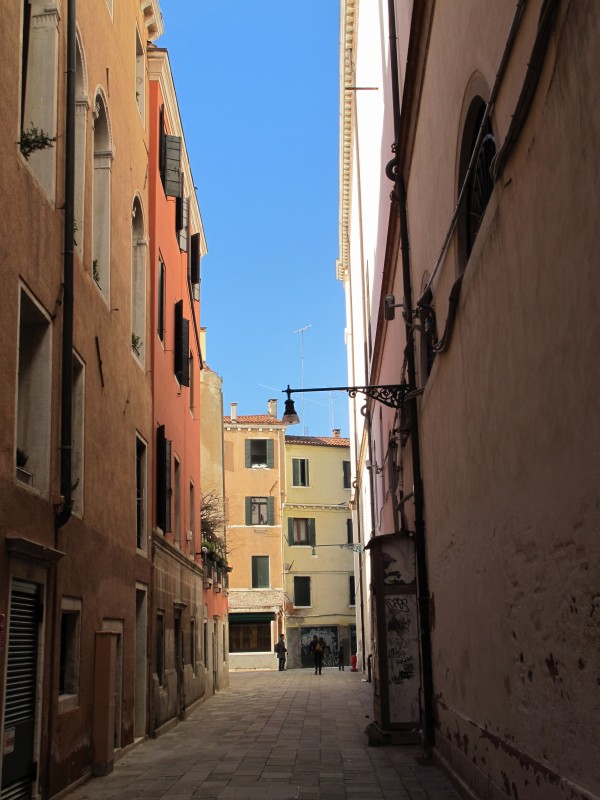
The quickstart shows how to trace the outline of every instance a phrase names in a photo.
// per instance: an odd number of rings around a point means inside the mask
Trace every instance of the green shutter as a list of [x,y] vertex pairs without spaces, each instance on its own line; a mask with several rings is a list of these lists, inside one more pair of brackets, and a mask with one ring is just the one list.
[[305,458],[305,484],[307,487],[310,486],[309,475],[309,460]]
[[190,252],[189,256],[190,268],[190,280],[193,285],[200,284],[200,233],[195,233],[191,235],[190,242]]
[[288,542],[290,546],[294,546],[294,518],[288,518]]
[[248,438],[245,442],[245,468],[251,468],[252,464],[251,463],[251,442]]
[[275,505],[274,507],[275,497],[267,497],[267,525],[275,525]]
[[316,545],[316,540],[315,519],[310,517],[308,521],[309,537],[309,542],[310,546],[315,547]]
[[181,386],[189,386],[189,321],[183,317],[183,300],[179,300],[175,305],[174,355],[174,373]]
[[157,431],[156,448],[156,474],[157,478],[156,501],[156,517],[157,526],[161,528],[163,532],[171,531],[171,441],[165,438],[165,426],[163,425],[158,427]]
[[252,588],[258,588],[258,561],[257,557],[252,557]]
[[176,136],[165,135],[164,140],[164,188],[166,197],[181,197],[182,185],[180,169],[181,159],[181,138]]
[[245,525],[252,525],[252,497],[245,497]]
[[300,466],[299,459],[294,458],[292,461],[293,483],[293,486],[300,486]]
[[271,439],[267,439],[267,468],[274,468],[274,441]]

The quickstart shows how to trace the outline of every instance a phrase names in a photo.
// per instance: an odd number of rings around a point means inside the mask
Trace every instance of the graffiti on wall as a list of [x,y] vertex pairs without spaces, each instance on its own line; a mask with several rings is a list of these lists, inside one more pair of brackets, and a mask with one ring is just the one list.
[[406,539],[399,539],[387,545],[383,552],[384,582],[387,588],[384,603],[386,638],[387,677],[389,696],[390,719],[392,723],[416,721],[420,719],[419,698],[419,664],[417,596],[408,588],[415,585],[415,572],[414,549],[412,542]]
[[302,667],[310,667],[314,665],[313,655],[310,649],[310,644],[315,634],[318,638],[322,637],[326,646],[323,661],[323,666],[337,666],[338,662],[338,630],[337,626],[307,626],[301,628],[301,661]]

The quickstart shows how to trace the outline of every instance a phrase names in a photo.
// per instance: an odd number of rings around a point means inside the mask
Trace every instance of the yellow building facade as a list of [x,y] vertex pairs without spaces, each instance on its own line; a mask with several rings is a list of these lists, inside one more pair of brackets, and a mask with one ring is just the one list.
[[286,491],[283,506],[283,541],[285,589],[285,626],[288,668],[311,667],[314,661],[309,646],[313,636],[323,637],[326,644],[324,666],[338,666],[338,655],[342,649],[342,662],[346,667],[356,650],[356,612],[352,521],[349,505],[351,487],[350,478],[350,443],[335,430],[332,437],[287,436],[285,446]]

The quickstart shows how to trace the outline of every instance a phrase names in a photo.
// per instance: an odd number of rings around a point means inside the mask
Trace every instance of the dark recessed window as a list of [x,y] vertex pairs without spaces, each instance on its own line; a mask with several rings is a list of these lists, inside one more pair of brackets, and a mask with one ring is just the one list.
[[459,193],[461,189],[474,152],[477,147],[474,164],[466,188],[459,219],[459,241],[460,271],[464,270],[472,249],[494,186],[494,182],[490,168],[496,152],[496,144],[490,119],[486,120],[481,140],[477,146],[478,137],[485,111],[486,105],[481,97],[476,97],[472,102],[465,123],[459,170]]

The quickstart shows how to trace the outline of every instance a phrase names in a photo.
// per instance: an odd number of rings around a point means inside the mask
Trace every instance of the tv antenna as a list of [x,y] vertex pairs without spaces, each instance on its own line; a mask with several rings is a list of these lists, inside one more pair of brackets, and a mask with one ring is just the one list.
[[[301,344],[301,388],[304,389],[304,332],[313,326],[310,324],[293,331],[294,334],[300,334]],[[302,394],[302,417],[303,435],[306,435],[305,413],[304,402],[304,394]]]

